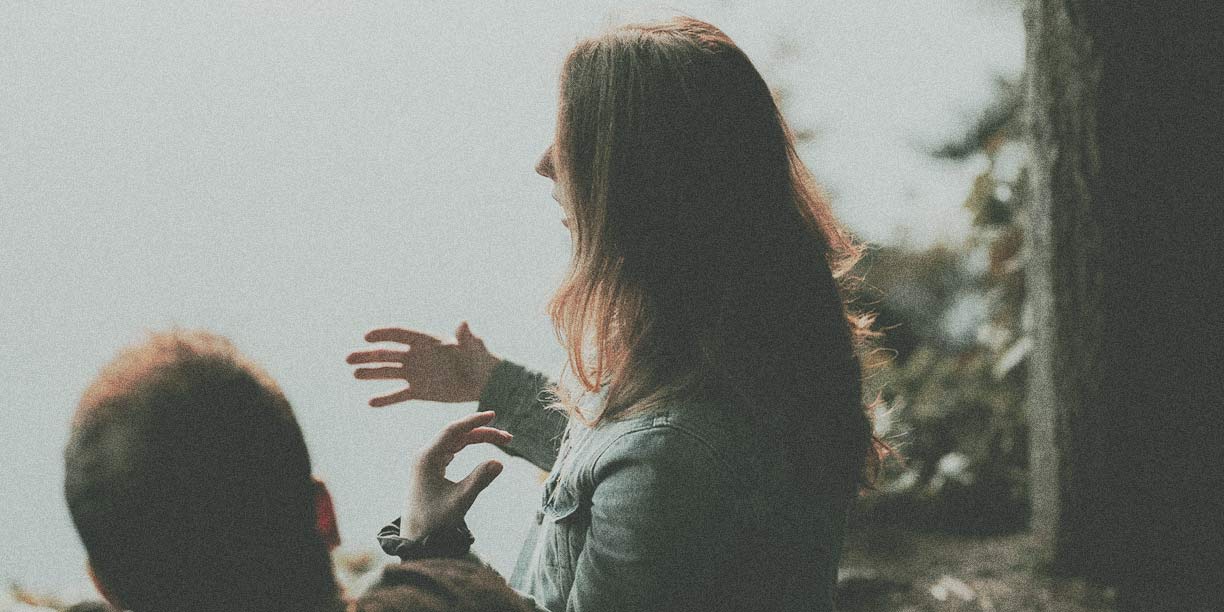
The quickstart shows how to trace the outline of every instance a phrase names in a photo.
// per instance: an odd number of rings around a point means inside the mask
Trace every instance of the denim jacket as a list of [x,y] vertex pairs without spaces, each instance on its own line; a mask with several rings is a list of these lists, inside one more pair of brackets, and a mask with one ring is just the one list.
[[[479,409],[498,411],[493,425],[515,434],[507,450],[550,472],[534,528],[520,555],[511,584],[549,612],[733,610],[830,611],[851,493],[845,492],[798,491],[784,480],[787,470],[778,445],[754,431],[743,414],[718,404],[681,403],[589,428],[543,406],[540,395],[548,383],[547,377],[510,362],[500,363],[480,399]],[[559,445],[568,426],[563,450]]]

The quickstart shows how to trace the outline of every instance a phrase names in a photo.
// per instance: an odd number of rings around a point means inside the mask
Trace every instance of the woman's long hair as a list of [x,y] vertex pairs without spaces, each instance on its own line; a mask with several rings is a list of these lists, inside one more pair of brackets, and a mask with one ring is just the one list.
[[549,304],[549,312],[583,392],[607,391],[595,415],[585,417],[561,387],[559,404],[590,425],[650,409],[675,399],[700,397],[729,399],[782,441],[794,469],[827,485],[854,487],[872,479],[886,446],[875,439],[863,403],[856,343],[870,335],[870,318],[850,312],[843,296],[843,278],[862,250],[839,225],[796,151],[793,138],[767,85],[745,54],[720,29],[699,20],[678,18],[666,22],[625,26],[579,43],[563,64],[554,167],[571,220],[575,246],[568,274]]

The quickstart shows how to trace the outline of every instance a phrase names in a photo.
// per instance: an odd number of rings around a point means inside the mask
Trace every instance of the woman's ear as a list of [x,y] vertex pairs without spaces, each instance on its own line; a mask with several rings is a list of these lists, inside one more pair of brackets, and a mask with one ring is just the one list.
[[338,525],[331,496],[325,484],[316,477],[311,477],[314,484],[314,500],[317,519],[316,528],[319,534],[328,547],[329,551],[337,548],[340,544],[340,538],[338,530]]

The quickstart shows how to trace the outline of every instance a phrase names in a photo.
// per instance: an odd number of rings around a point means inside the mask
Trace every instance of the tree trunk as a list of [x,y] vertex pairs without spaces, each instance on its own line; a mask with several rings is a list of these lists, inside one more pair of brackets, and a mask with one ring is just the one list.
[[1033,527],[1057,572],[1085,576],[1119,586],[1119,606],[1125,610],[1224,610],[1224,488],[1224,405],[1219,294],[1224,164],[1224,82],[1224,2],[1029,0],[1026,10],[1028,107],[1034,168],[1027,287],[1034,343],[1028,394],[1032,447]]

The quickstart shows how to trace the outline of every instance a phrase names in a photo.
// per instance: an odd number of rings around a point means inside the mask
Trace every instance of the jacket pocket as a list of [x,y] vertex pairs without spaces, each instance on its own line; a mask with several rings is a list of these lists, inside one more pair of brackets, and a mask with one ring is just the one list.
[[541,540],[538,544],[542,549],[543,561],[557,571],[559,579],[570,580],[585,539],[585,531],[580,497],[576,490],[566,483],[553,481],[546,484],[541,512]]
[[543,518],[554,523],[562,522],[574,516],[580,505],[579,496],[569,484],[553,480],[546,484],[542,506]]

